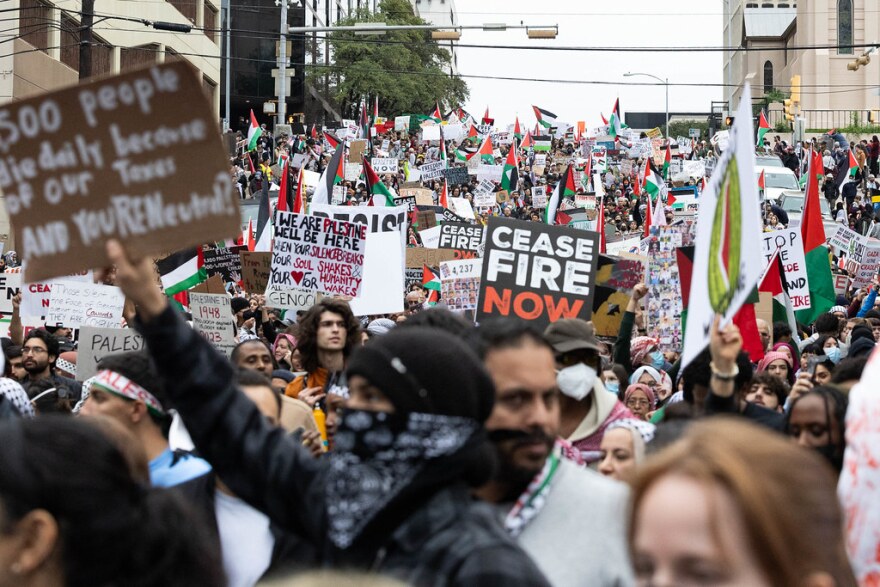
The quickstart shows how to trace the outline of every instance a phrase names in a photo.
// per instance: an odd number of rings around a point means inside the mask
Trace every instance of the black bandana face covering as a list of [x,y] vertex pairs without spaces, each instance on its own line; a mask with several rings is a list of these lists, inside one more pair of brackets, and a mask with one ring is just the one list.
[[334,438],[334,450],[330,455],[331,469],[326,488],[329,524],[329,536],[334,545],[342,550],[348,548],[372,519],[407,487],[430,460],[449,455],[459,451],[479,428],[478,422],[467,418],[420,413],[398,414],[347,409],[343,415]]

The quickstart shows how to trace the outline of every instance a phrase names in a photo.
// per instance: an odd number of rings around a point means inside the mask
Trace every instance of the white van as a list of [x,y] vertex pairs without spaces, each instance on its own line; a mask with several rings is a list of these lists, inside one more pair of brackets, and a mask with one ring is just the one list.
[[777,201],[782,194],[788,192],[802,194],[797,178],[793,171],[785,167],[769,166],[755,166],[755,172],[756,184],[758,181],[763,170],[765,177],[765,181],[764,200]]

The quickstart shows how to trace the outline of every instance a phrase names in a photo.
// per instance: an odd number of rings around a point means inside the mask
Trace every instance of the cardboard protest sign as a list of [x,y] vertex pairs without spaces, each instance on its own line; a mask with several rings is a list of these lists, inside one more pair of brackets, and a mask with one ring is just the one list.
[[403,131],[404,132],[408,131],[410,124],[410,116],[396,116],[394,124],[394,130],[397,132]]
[[319,292],[313,291],[308,291],[296,288],[269,288],[265,291],[266,301],[266,305],[273,308],[282,309],[293,311],[307,310],[320,301],[325,296]]
[[434,210],[419,210],[416,215],[418,226],[422,229],[436,227],[438,223],[437,222],[436,214]]
[[259,252],[241,251],[240,254],[242,269],[242,288],[249,293],[261,293],[265,291],[267,287],[271,273],[271,268],[272,252]]
[[802,236],[799,229],[784,229],[762,234],[762,250],[765,267],[771,260],[777,249],[784,269],[790,298],[794,310],[810,307],[810,293],[803,248]]
[[236,343],[234,339],[235,335],[231,305],[231,298],[225,294],[189,293],[190,307],[194,328],[207,340],[213,344],[218,350],[229,356]]
[[364,285],[360,296],[353,298],[349,303],[353,313],[357,316],[364,316],[400,312],[404,311],[404,254],[399,244],[399,237],[391,231],[369,234],[366,245],[366,260],[364,266]]
[[144,350],[146,346],[144,339],[134,330],[130,328],[105,328],[89,326],[83,326],[79,331],[79,342],[78,347],[76,380],[83,381],[94,376],[97,371],[97,365],[101,358],[113,354]]
[[[146,255],[223,239],[240,232],[240,213],[229,175],[228,161],[210,105],[203,92],[201,79],[190,65],[181,60],[95,81],[4,105],[0,110],[0,119],[4,120],[4,138],[0,145],[4,160],[0,184],[22,259],[26,260],[26,280],[32,282],[65,275],[73,271],[108,265],[103,246],[110,237],[120,239],[133,255]],[[186,108],[166,107],[178,103]],[[15,152],[14,161],[6,155]]]
[[510,201],[510,193],[505,190],[500,190],[494,194],[496,199],[496,203],[502,204]]
[[47,324],[62,324],[71,328],[90,326],[105,328],[112,328],[120,326],[122,321],[122,313],[125,297],[118,287],[75,281],[55,281],[52,286],[49,309],[46,315]]
[[446,166],[446,161],[435,161],[437,162],[427,163],[418,168],[421,173],[422,180],[430,180],[439,179],[443,177]]
[[337,206],[313,204],[311,208],[311,214],[319,217],[364,225],[370,234],[380,232],[393,232],[399,236],[402,249],[406,245],[406,229],[409,219],[407,206],[403,205],[394,207],[348,206]]
[[13,312],[12,298],[21,291],[21,273],[0,273],[0,313],[5,314],[9,314]]
[[225,284],[220,276],[215,274],[213,275],[203,282],[198,284],[190,289],[189,292],[211,294],[226,294]]
[[479,192],[474,194],[473,199],[473,204],[476,208],[481,209],[490,208],[496,205],[496,201],[495,194],[491,192]]
[[687,326],[683,347],[682,366],[686,365],[708,345],[714,316],[719,315],[722,328],[728,324],[751,293],[758,282],[764,267],[761,251],[761,224],[754,169],[755,165],[754,135],[752,127],[750,89],[747,84],[730,135],[729,147],[723,153],[705,191],[700,196],[700,220],[698,224],[692,281],[690,290]]
[[242,246],[235,246],[226,248],[203,247],[204,267],[208,275],[220,275],[224,282],[238,282],[241,278],[241,261],[240,252],[247,249]]
[[354,163],[350,162],[346,162],[344,165],[344,179],[347,181],[357,181],[361,174],[363,165],[359,162]]
[[431,227],[420,228],[418,234],[423,246],[429,249],[438,249],[441,236],[442,225],[436,225]]
[[848,288],[849,282],[849,278],[847,274],[843,273],[834,273],[832,276],[836,295],[846,295]]
[[446,222],[441,225],[437,244],[437,248],[465,250],[476,252],[482,250],[484,235],[484,227],[467,223],[458,223]]
[[80,272],[74,275],[69,275],[60,279],[31,283],[25,283],[22,288],[22,301],[20,310],[21,316],[45,316],[49,310],[50,304],[50,298],[53,284],[62,279],[66,281],[80,281],[89,283],[93,282],[92,271],[89,270]]
[[450,187],[467,184],[469,182],[467,168],[463,167],[454,167],[452,168],[447,168],[444,172],[447,182]]
[[407,248],[405,254],[405,263],[407,268],[416,268],[420,269],[425,265],[432,267],[438,267],[441,262],[455,259],[455,251],[450,250],[430,249],[419,247],[412,248]]
[[480,164],[477,170],[477,180],[491,180],[495,182],[501,182],[503,174],[504,165],[494,165]]
[[480,302],[477,313],[478,320],[494,316],[515,316],[545,325],[563,318],[575,318],[590,319],[594,294],[596,265],[599,253],[599,234],[565,227],[538,224],[492,216],[488,224],[485,254],[481,279]]
[[397,158],[385,158],[373,157],[370,162],[371,165],[376,173],[380,175],[387,174],[396,174],[398,171],[398,162]]
[[460,197],[449,197],[448,202],[453,212],[462,218],[467,219],[474,219],[475,217],[474,211],[472,205],[466,198]]
[[359,294],[363,280],[363,269],[367,230],[365,225],[288,212],[276,212],[275,217],[271,273],[269,281],[269,287],[296,287],[309,291],[318,291],[323,293],[355,297]]
[[349,154],[348,161],[351,163],[356,163],[360,164],[362,162],[364,153],[367,147],[367,141],[363,139],[361,140],[353,140],[348,143],[349,147]]
[[439,267],[441,280],[441,298],[448,308],[456,311],[475,310],[477,306],[477,300],[480,288],[480,277],[483,264],[478,260],[457,260],[441,262]]
[[854,273],[853,277],[852,286],[860,288],[870,286],[873,282],[880,268],[880,242],[869,240],[858,268]]

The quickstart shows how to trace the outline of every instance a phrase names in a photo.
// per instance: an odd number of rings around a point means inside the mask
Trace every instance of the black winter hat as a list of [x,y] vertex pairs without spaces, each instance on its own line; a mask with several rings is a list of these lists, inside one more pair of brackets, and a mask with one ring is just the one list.
[[478,357],[464,342],[446,332],[432,328],[415,327],[404,329],[395,329],[383,336],[370,339],[366,345],[356,350],[348,363],[347,374],[349,378],[354,375],[362,376],[384,393],[399,411],[406,413],[415,412],[465,417],[484,422],[490,415],[494,402],[494,385]]
[[867,339],[873,342],[875,341],[872,328],[869,326],[860,324],[853,328],[850,334],[850,344],[853,344],[857,339],[863,338]]
[[867,357],[872,353],[875,346],[875,343],[873,339],[863,338],[859,338],[852,342],[849,348],[847,356],[849,358],[854,358]]
[[249,308],[249,302],[245,299],[240,297],[236,297],[231,300],[232,313],[236,314],[240,311]]

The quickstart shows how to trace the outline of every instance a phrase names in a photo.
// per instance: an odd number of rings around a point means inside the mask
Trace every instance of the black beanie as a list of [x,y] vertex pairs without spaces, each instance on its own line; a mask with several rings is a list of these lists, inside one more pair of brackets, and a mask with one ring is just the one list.
[[856,326],[851,330],[850,337],[850,344],[852,344],[856,341],[861,338],[865,338],[873,342],[875,341],[872,328],[869,326],[860,324]]
[[438,414],[471,418],[483,423],[490,416],[494,402],[494,384],[475,353],[463,341],[439,329],[415,327],[406,329],[395,329],[383,336],[370,339],[365,346],[356,349],[347,366],[347,376],[361,375],[390,399],[397,410],[406,413],[414,412]]
[[240,297],[236,297],[231,299],[231,305],[232,313],[235,314],[242,310],[249,308],[249,302],[245,299]]

